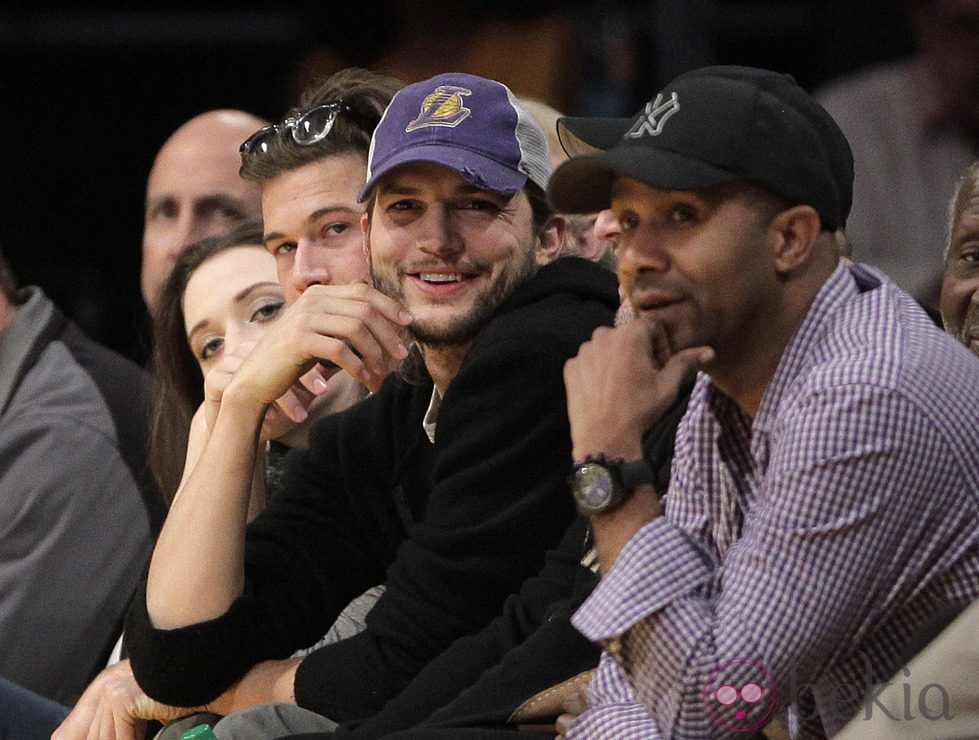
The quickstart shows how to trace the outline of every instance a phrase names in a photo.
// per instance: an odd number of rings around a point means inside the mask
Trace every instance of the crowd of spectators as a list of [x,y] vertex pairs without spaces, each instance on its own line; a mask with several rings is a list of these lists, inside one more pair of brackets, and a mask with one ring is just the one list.
[[[785,72],[725,63],[696,66],[651,89],[632,116],[568,117],[551,105],[558,82],[515,89],[486,75],[441,71],[410,36],[395,35],[373,71],[351,65],[314,77],[280,118],[220,107],[194,116],[163,141],[147,177],[140,287],[152,334],[145,368],[88,338],[37,285],[22,285],[0,255],[0,738],[175,740],[196,724],[211,724],[218,738],[502,739],[522,731],[553,738],[961,738],[979,736],[973,637],[979,582],[979,176],[975,139],[979,86],[971,82],[979,19],[975,0],[908,0],[915,55],[810,92]],[[564,32],[533,17],[524,29],[541,44]],[[481,16],[481,34],[500,31]]]

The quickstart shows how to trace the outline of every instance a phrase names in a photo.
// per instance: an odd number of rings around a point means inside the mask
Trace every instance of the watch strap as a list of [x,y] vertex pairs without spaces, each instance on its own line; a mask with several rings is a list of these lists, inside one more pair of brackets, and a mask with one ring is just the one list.
[[656,479],[655,473],[649,462],[644,457],[627,463],[619,460],[609,461],[617,465],[621,481],[624,488],[631,493],[638,487],[645,484],[654,484]]

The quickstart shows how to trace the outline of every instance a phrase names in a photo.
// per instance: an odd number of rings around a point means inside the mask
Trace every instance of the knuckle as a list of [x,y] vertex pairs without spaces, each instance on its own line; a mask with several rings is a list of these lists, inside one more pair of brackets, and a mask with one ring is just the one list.
[[356,318],[362,322],[366,322],[371,317],[373,310],[371,304],[364,302],[359,302],[355,307],[354,313]]

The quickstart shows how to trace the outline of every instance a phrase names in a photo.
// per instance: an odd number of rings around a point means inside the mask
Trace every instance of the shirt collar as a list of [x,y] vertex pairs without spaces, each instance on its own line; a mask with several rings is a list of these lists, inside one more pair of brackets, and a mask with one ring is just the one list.
[[441,397],[438,392],[437,387],[433,384],[432,394],[429,405],[423,420],[423,428],[430,442],[434,445],[435,441],[436,424],[438,413],[441,403]]
[[827,331],[827,319],[843,305],[857,295],[860,291],[855,273],[859,268],[847,264],[841,261],[817,293],[805,318],[785,348],[775,373],[764,395],[753,424],[754,429],[768,431],[778,412],[782,399],[813,360],[812,350],[818,343],[821,335]]

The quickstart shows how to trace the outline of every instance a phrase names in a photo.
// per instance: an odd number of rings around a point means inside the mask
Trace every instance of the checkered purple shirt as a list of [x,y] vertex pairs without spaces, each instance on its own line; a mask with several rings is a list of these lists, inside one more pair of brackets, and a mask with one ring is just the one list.
[[[582,634],[606,646],[601,668],[590,688],[592,707],[574,722],[568,738],[695,738],[740,737],[780,714],[801,738],[835,734],[851,716],[867,711],[866,692],[898,671],[903,652],[924,622],[942,605],[971,601],[979,592],[979,360],[933,325],[911,298],[870,268],[840,266],[826,282],[781,360],[754,422],[702,374],[680,428],[664,516],[648,524],[634,537],[573,621]],[[915,701],[921,690],[909,676]]]

